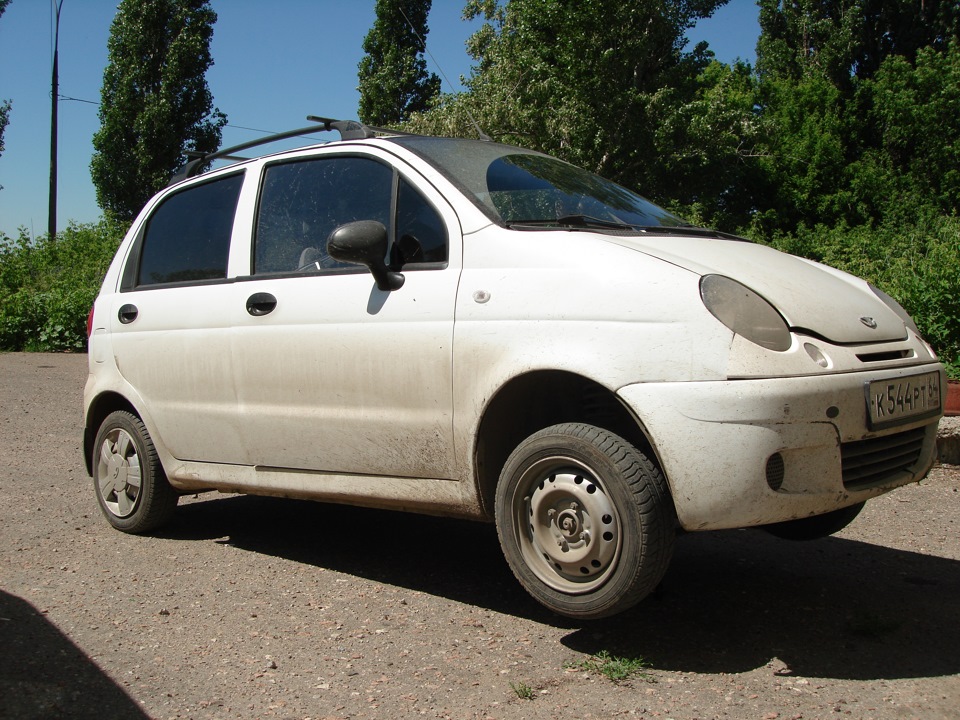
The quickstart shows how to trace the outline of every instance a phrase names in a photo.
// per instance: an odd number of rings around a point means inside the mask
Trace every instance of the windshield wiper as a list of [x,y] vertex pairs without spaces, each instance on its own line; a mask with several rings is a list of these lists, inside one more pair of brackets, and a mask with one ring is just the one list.
[[610,220],[606,220],[582,214],[570,214],[551,219],[529,220],[514,220],[507,223],[508,227],[515,225],[530,226],[551,226],[556,225],[565,227],[601,228],[608,229],[635,230],[636,226],[626,223]]

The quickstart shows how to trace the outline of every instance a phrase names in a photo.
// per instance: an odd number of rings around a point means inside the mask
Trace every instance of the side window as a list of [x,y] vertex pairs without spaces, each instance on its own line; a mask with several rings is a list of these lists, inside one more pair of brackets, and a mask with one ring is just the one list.
[[143,238],[136,285],[141,286],[166,283],[226,278],[230,242],[238,199],[244,175],[234,175],[229,177],[195,186],[173,194],[160,204],[148,221]]
[[444,262],[448,260],[448,239],[445,226],[439,214],[420,194],[414,187],[401,178],[399,185],[396,220],[396,245],[403,265]]
[[256,229],[254,268],[255,274],[356,266],[335,262],[326,252],[327,239],[332,231],[343,224],[357,220],[377,220],[389,228],[392,196],[393,170],[388,166],[369,158],[353,157],[326,157],[273,165],[266,168],[261,192]]

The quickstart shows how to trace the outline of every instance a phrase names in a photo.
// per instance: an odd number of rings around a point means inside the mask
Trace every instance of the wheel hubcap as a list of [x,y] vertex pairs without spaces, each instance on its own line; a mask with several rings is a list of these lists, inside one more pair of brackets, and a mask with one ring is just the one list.
[[567,458],[550,458],[533,465],[522,478],[514,503],[520,544],[528,565],[539,578],[554,589],[569,593],[590,592],[606,582],[614,567],[620,551],[621,539],[618,514],[613,503],[593,474],[578,462]]
[[106,508],[117,517],[126,517],[133,513],[140,495],[142,480],[140,461],[133,438],[123,429],[115,428],[105,436],[101,445],[97,468],[97,480],[100,496]]

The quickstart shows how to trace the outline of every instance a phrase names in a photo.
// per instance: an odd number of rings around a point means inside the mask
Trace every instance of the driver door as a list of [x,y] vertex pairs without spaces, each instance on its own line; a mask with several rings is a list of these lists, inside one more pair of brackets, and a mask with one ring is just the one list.
[[[243,308],[234,322],[233,361],[242,432],[251,462],[258,466],[342,474],[454,478],[452,418],[452,349],[454,304],[459,274],[460,228],[451,209],[434,193],[430,199],[384,161],[370,156],[318,155],[305,160],[268,165],[264,171],[255,230],[251,277],[235,284],[237,308]],[[394,240],[401,225],[416,229],[429,255],[405,266],[406,284],[397,291],[379,291],[366,267],[333,261],[326,252],[326,238],[334,228],[357,219],[383,222]]]

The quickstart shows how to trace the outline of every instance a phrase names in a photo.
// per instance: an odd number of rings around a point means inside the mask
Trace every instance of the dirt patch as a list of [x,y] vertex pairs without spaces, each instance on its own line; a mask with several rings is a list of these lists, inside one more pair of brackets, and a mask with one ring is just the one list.
[[[872,501],[852,525],[834,538],[796,545],[754,530],[682,535],[668,576],[657,594],[619,618],[584,625],[549,614],[527,597],[508,572],[491,525],[285,500],[210,494],[182,499],[174,524],[158,535],[136,538],[113,531],[101,517],[81,459],[81,396],[87,356],[0,354],[0,456],[0,718],[494,718],[798,718],[955,719],[960,702],[960,625],[956,612],[960,589],[960,469],[940,467],[925,481]],[[647,668],[615,684],[590,657],[644,660]]]

